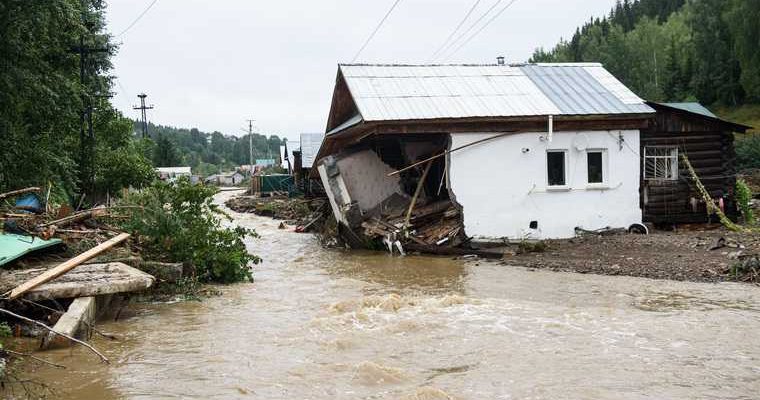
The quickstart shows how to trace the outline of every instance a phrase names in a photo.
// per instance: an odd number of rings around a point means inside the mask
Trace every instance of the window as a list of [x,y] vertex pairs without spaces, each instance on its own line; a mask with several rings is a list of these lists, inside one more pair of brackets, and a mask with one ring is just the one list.
[[649,180],[678,180],[678,148],[674,146],[672,147],[645,147],[644,162],[644,179]]
[[566,151],[562,150],[553,150],[547,152],[547,168],[548,186],[566,186]]
[[603,184],[605,181],[604,171],[604,167],[605,155],[603,150],[589,150],[587,153],[587,182],[590,184]]

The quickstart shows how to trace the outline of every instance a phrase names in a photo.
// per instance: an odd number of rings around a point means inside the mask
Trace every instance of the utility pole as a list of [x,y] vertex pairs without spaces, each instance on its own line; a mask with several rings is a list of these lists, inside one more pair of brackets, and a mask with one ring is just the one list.
[[[95,170],[94,163],[95,138],[93,128],[93,112],[92,97],[105,97],[97,95],[93,96],[88,93],[90,89],[88,76],[91,72],[88,71],[88,62],[91,54],[102,53],[107,53],[110,51],[108,47],[90,47],[85,45],[85,37],[83,33],[80,37],[78,46],[74,46],[69,50],[73,53],[79,55],[80,73],[80,84],[83,89],[81,96],[84,107],[80,115],[80,158],[79,162],[80,182],[80,190],[83,195],[87,192],[92,191],[93,187]],[[87,26],[85,9],[83,7],[82,14],[82,22]]]
[[249,144],[249,165],[250,169],[251,187],[251,195],[254,195],[254,164],[253,159],[254,155],[253,150],[253,125],[254,119],[248,119],[247,122],[248,122]]
[[145,93],[142,93],[137,96],[140,98],[141,104],[140,106],[133,106],[133,110],[141,110],[142,126],[143,133],[142,135],[143,139],[148,138],[148,130],[147,115],[146,111],[150,109],[154,109],[154,105],[146,106],[145,100],[147,96]]

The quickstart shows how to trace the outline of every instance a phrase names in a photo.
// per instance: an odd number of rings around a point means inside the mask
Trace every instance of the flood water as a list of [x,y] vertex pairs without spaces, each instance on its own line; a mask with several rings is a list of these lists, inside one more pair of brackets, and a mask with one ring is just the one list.
[[132,305],[127,317],[115,322],[101,322],[98,329],[119,336],[118,343],[94,336],[93,343],[113,361],[105,366],[82,348],[46,352],[42,356],[70,367],[66,371],[40,367],[38,377],[57,389],[56,399],[591,399],[757,399],[760,395],[760,288],[739,284],[701,284],[537,271],[486,262],[323,250],[312,236],[276,229],[279,223],[266,218],[232,213],[239,224],[256,229],[263,238],[247,242],[251,251],[265,259],[255,270],[256,283],[221,287],[222,295],[196,302]]

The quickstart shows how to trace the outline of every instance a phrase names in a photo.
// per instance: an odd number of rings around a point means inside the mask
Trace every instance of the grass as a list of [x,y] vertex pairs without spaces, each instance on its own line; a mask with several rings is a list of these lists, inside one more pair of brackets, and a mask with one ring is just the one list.
[[746,132],[749,134],[760,134],[760,104],[752,104],[750,105],[745,105],[737,107],[727,107],[723,106],[714,108],[713,112],[721,118],[729,121],[754,127],[754,129]]

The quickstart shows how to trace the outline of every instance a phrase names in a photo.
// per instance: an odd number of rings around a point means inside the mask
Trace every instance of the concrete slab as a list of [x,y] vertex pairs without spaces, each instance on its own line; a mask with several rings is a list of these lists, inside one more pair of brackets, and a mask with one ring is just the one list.
[[[69,307],[67,312],[61,316],[53,328],[55,331],[84,340],[88,340],[90,336],[90,326],[93,325],[99,314],[102,311],[110,304],[113,295],[107,295],[83,297],[75,299]],[[44,349],[67,347],[71,345],[71,341],[64,337],[51,332],[48,332],[42,341],[41,348]]]
[[[151,287],[155,281],[155,277],[122,263],[110,263],[81,265],[61,276],[26,293],[23,297],[29,300],[37,300],[67,298],[75,298],[118,293],[141,291]],[[44,272],[47,269],[36,269],[32,270],[10,271],[0,274],[0,292],[4,293],[24,282]]]

